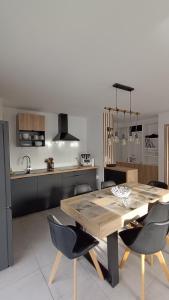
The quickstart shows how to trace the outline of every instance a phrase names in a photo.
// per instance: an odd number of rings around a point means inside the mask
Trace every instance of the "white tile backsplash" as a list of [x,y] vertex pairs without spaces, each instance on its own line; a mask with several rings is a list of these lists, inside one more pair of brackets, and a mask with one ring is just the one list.
[[64,166],[69,166],[77,164],[77,159],[80,153],[86,151],[87,146],[86,145],[86,119],[82,117],[72,116],[68,116],[69,132],[80,139],[80,142],[78,142],[78,145],[74,145],[70,142],[65,142],[61,147],[56,143],[52,142],[53,137],[57,134],[58,128],[58,121],[57,114],[49,113],[40,113],[45,115],[46,119],[46,146],[37,148],[27,147],[16,147],[16,114],[23,111],[18,109],[8,108],[4,108],[4,120],[8,120],[9,124],[10,152],[10,165],[13,171],[17,171],[25,169],[25,161],[23,165],[22,157],[25,155],[29,155],[31,158],[31,165],[33,169],[46,168],[46,164],[44,160],[49,157],[54,157],[55,167]]

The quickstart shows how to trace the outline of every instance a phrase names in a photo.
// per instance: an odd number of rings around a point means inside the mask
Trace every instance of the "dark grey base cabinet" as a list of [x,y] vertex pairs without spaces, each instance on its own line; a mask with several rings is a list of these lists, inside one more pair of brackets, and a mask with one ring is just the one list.
[[72,172],[66,173],[62,173],[61,178],[61,199],[70,198],[68,197],[73,197],[74,193],[74,187],[79,184],[83,184],[87,183],[90,184],[93,190],[96,190],[96,170],[90,170],[86,171]]
[[126,182],[126,174],[125,172],[117,171],[112,170],[104,169],[104,181],[108,181],[111,180],[115,181],[116,184],[121,184]]
[[17,217],[25,215],[31,213],[52,208],[59,206],[61,200],[67,198],[72,197],[75,185],[80,184],[86,183],[90,184],[93,190],[96,190],[96,169],[81,171],[47,175],[30,177],[18,179],[11,180],[12,207],[12,213],[13,217]]
[[13,217],[21,216],[34,211],[34,209],[37,209],[38,202],[37,199],[37,177],[32,177],[30,178],[25,178],[21,179],[11,180],[11,187],[12,207],[12,213]]

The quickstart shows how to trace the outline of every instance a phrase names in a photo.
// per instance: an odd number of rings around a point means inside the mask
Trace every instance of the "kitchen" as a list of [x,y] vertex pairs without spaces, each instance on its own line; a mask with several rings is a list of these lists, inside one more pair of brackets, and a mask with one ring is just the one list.
[[[85,119],[77,117],[69,117],[64,114],[60,114],[59,117],[55,114],[42,114],[17,112],[13,109],[6,109],[6,116],[4,113],[4,119],[9,119],[10,145],[11,190],[12,196],[12,203],[13,217],[21,216],[27,213],[33,212],[58,206],[61,198],[69,197],[73,195],[73,187],[75,183],[70,184],[69,189],[65,187],[69,173],[69,180],[79,178],[79,183],[86,183],[87,176],[91,177],[91,185],[94,190],[96,187],[96,170],[91,158],[88,163],[89,168],[80,166],[80,154],[86,152],[85,138],[86,134]],[[53,166],[49,170],[47,164],[46,159],[51,157],[53,158]],[[58,140],[54,142],[57,132],[62,134],[62,130],[64,136],[58,136]],[[65,129],[74,134],[65,137]],[[30,117],[36,118],[35,126],[32,131],[31,126],[34,126],[33,120]],[[36,146],[41,137],[44,139]],[[38,122],[38,117],[42,123]],[[66,120],[62,117],[66,116]],[[80,172],[85,171],[84,174]],[[34,144],[29,144],[33,142]]]
[[[119,136],[119,143],[107,144],[108,140],[105,140],[104,133],[106,129],[101,132],[103,143],[105,157],[104,158],[105,165],[103,166],[101,161],[97,166],[95,163],[95,155],[83,154],[88,153],[87,142],[87,120],[83,117],[72,116],[65,114],[54,114],[16,109],[3,107],[3,120],[7,121],[9,125],[10,168],[11,205],[14,229],[17,223],[18,224],[30,223],[31,219],[39,218],[37,214],[39,213],[46,217],[49,212],[55,212],[61,221],[65,223],[65,217],[58,211],[63,199],[68,199],[74,196],[74,188],[78,185],[89,184],[93,191],[100,189],[101,181],[110,182],[114,181],[116,184],[127,183],[146,183],[152,179],[157,180],[157,172],[151,171],[156,165],[156,161],[153,165],[151,158],[142,168],[142,156],[144,159],[145,143],[148,137],[157,133],[158,124],[156,118],[140,121],[138,126],[145,129],[139,132],[139,143],[134,144],[134,139],[135,133],[133,133],[133,142],[132,147],[127,140],[125,146],[122,142],[123,132],[127,131],[129,127],[125,128],[123,122],[120,123]],[[6,264],[6,266],[15,264],[15,258],[11,252],[12,246],[8,250],[9,255]],[[106,152],[111,145],[114,155],[113,158],[113,164],[109,163],[112,156],[111,151]],[[12,233],[9,229],[9,237],[8,246],[12,244]],[[20,244],[25,240],[24,236],[20,234]],[[128,157],[132,157],[136,156],[135,160],[130,162]],[[143,149],[143,153],[137,151],[136,148]],[[73,223],[69,218],[66,222]],[[15,230],[13,238],[16,239]],[[97,148],[95,148],[97,160]],[[5,136],[9,136],[6,131]],[[37,223],[41,226],[41,221]],[[33,234],[29,232],[28,236]],[[2,270],[5,266],[1,266]]]
[[[69,141],[65,141],[60,137],[54,142],[56,134],[64,129],[64,119],[58,130],[58,116],[55,114],[48,114],[27,112],[10,108],[5,108],[3,113],[4,119],[9,121],[10,160],[11,184],[13,208],[13,216],[17,217],[33,211],[32,202],[35,207],[35,211],[56,207],[59,203],[61,198],[69,197],[73,195],[73,184],[68,195],[59,182],[67,179],[61,178],[59,174],[69,173],[77,175],[82,169],[77,168],[80,163],[80,153],[88,152],[86,141],[87,137],[86,122],[85,118],[68,116],[67,125],[69,132],[73,133],[74,137]],[[114,145],[115,159],[117,162],[116,170],[121,167],[133,168],[138,170],[138,175],[134,175],[136,181],[146,183],[151,180],[157,180],[158,174],[156,165],[158,158],[152,166],[152,161],[150,156],[149,162],[145,161],[147,157],[143,154],[137,151],[137,147],[146,151],[142,141],[147,133],[151,134],[155,134],[158,128],[157,119],[143,121],[146,132],[141,132],[139,145],[125,145],[121,143]],[[47,164],[45,161],[48,157],[52,157],[54,161],[55,171],[50,173],[55,175],[52,179],[53,182],[48,182],[47,178],[51,178],[46,171],[47,169]],[[96,168],[91,160],[88,164],[93,166],[93,172],[89,172],[94,176],[90,183],[93,189],[100,186],[101,179],[97,173],[97,184],[96,181]],[[40,142],[41,146],[28,147],[31,146],[23,143],[32,143],[31,134],[38,135],[33,133],[35,132],[42,136],[43,140]],[[118,181],[116,177],[117,173],[113,177],[110,167],[105,166],[105,180],[113,180],[118,183],[122,183],[124,181]],[[31,131],[33,124],[33,120],[28,121],[29,116],[41,117],[41,120],[36,122],[41,128],[34,127]],[[137,155],[137,160],[127,163],[128,157],[122,157],[128,153],[130,157]],[[86,183],[88,174],[81,176],[81,183]],[[51,188],[55,191],[57,188],[60,192],[56,200]],[[25,175],[26,167],[30,167],[30,171],[31,175]],[[30,195],[24,204],[25,190]],[[24,156],[29,156],[30,163],[24,159]],[[134,152],[131,153],[125,148],[128,146]],[[41,199],[35,204],[34,198]],[[20,125],[18,119],[25,116],[25,120],[20,119]],[[141,166],[142,156],[145,162]],[[46,193],[48,198],[40,196]],[[56,186],[52,186],[54,181],[57,182]],[[127,129],[120,128],[121,132]],[[22,134],[27,136],[24,140]],[[41,175],[47,175],[43,177],[38,177]],[[21,140],[17,141],[21,135]],[[37,144],[39,141],[34,140]],[[153,127],[152,122],[155,122]],[[43,146],[45,142],[45,148]],[[44,185],[46,182],[46,188]],[[77,171],[74,173],[70,172]]]
[[0,30],[1,43],[0,60],[0,235],[0,300],[38,300],[88,300],[96,298],[100,300],[121,299],[131,300],[160,299],[168,300],[169,262],[169,237],[168,233],[169,215],[169,159],[168,44],[167,45],[169,3],[146,2],[102,1],[11,1],[2,0],[0,6],[1,23]]

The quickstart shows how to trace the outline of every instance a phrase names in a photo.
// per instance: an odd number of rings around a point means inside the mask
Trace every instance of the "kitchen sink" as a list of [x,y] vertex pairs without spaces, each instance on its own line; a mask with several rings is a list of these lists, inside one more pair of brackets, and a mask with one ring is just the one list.
[[[25,175],[29,175],[29,173],[26,173],[26,171],[15,171],[17,172],[13,172],[12,175],[16,176]],[[46,169],[43,169],[39,170],[31,170],[30,173],[31,174],[39,174],[47,172],[46,171]]]
[[17,176],[22,175],[26,175],[26,172],[24,171],[15,171],[17,172],[13,172],[11,175]]
[[[55,168],[55,171],[66,171],[73,170],[77,170],[81,168],[81,166],[68,166],[66,167],[61,167]],[[32,174],[36,175],[45,173],[48,171],[45,169],[34,169],[36,170],[31,170],[30,173],[30,175]],[[14,172],[10,175],[16,176],[29,175],[29,173],[26,173],[26,171],[18,171]]]

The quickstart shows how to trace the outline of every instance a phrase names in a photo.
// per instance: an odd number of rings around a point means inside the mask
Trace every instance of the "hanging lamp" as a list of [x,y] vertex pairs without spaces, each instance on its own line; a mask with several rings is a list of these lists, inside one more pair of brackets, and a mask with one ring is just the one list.
[[[122,134],[122,138],[121,142],[124,147],[127,143],[125,133]],[[124,110],[124,120],[123,118],[124,122],[124,126],[125,124],[125,113],[126,113]]]
[[130,93],[130,120],[129,133],[128,142],[131,142],[129,143],[133,142],[133,137],[131,128],[132,126],[131,122],[132,124],[131,119],[132,115],[131,104],[131,90]]
[[114,140],[115,143],[119,143],[119,139],[118,126],[118,113],[119,111],[117,105],[117,87],[116,90],[116,119],[117,117],[116,124],[116,129],[115,133]]
[[135,144],[139,145],[140,143],[140,141],[138,133],[138,113],[136,113],[136,127],[135,140]]

